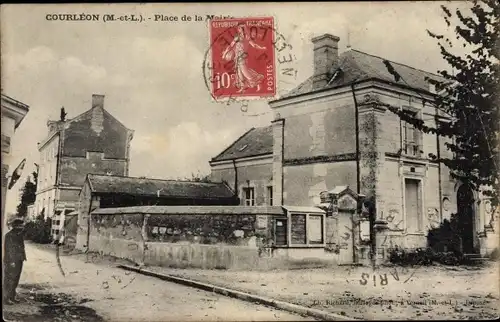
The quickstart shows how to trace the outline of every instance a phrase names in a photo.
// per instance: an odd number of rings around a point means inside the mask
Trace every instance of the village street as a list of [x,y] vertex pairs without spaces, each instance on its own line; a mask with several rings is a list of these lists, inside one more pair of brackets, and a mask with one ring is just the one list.
[[27,260],[24,267],[18,291],[21,303],[4,307],[4,319],[12,321],[159,321],[181,321],[192,320],[196,321],[233,320],[261,321],[278,320],[313,320],[282,311],[241,301],[213,293],[200,290],[121,270],[110,263],[99,263],[85,262],[85,255],[69,256],[61,256],[61,264],[66,276],[63,276],[58,266],[54,248],[26,243]]

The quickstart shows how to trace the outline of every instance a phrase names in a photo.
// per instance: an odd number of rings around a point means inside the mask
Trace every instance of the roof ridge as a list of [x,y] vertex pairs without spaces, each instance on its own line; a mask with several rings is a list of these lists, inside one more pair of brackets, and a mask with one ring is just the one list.
[[171,182],[183,182],[188,183],[207,184],[223,184],[223,182],[206,182],[187,180],[167,179],[150,178],[144,177],[135,177],[129,176],[115,175],[97,174],[93,173],[89,173],[88,175],[89,179],[92,176],[107,177],[111,177],[129,179],[139,179],[139,180],[143,179],[156,181]]
[[[360,67],[356,61],[352,56],[353,55],[346,55],[346,57],[351,57],[351,60],[350,58],[349,63],[353,65],[359,72],[363,74],[364,77],[368,76],[368,74],[364,69]],[[358,77],[357,77],[353,80],[355,81],[360,78]],[[352,51],[350,50],[343,53],[348,53]],[[342,70],[342,67],[339,66],[338,68],[341,70]]]
[[383,57],[368,53],[365,52],[360,50],[354,49],[349,50],[351,51],[346,51],[342,53],[349,53],[347,52],[353,51],[370,56],[378,58],[382,60],[386,60],[390,62],[391,63],[407,67],[415,70],[421,72],[427,73],[435,76],[442,77],[441,75],[427,71],[422,69],[416,68],[412,66],[402,63],[397,62]]
[[249,130],[244,133],[234,141],[225,149],[216,156],[211,159],[212,161],[224,154],[227,151],[232,147],[239,141],[248,134],[252,131],[256,129],[257,128],[253,127],[249,129]]

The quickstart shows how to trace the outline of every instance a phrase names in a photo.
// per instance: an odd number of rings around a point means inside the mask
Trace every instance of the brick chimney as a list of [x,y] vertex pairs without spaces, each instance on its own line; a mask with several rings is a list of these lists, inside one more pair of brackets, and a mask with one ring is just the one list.
[[94,94],[92,96],[92,108],[97,107],[105,108],[104,107],[104,100],[105,96],[104,95]]
[[325,87],[328,83],[331,71],[333,66],[338,64],[338,43],[340,39],[339,37],[329,34],[313,37],[312,42],[314,46],[314,64],[313,85],[313,89],[319,89]]
[[93,94],[92,97],[92,110],[91,129],[97,133],[98,134],[100,134],[103,129],[103,125],[104,117],[103,113],[104,105],[104,100],[105,96],[103,95]]

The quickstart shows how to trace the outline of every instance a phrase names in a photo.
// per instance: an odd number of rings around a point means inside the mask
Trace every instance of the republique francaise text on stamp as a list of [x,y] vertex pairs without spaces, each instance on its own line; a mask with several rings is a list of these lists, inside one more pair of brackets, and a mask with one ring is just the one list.
[[274,17],[261,17],[259,18],[243,18],[211,20],[209,24],[210,38],[210,61],[211,65],[210,86],[211,95],[215,100],[231,97],[231,98],[274,97],[276,93],[276,77],[274,45]]

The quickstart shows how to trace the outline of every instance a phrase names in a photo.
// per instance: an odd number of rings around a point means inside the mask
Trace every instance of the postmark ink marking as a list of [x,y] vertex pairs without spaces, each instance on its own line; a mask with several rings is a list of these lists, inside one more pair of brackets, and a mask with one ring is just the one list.
[[[260,51],[257,55],[253,56],[254,62],[267,65],[265,71],[266,77],[272,76],[272,84],[264,84],[265,86],[270,85],[275,88],[273,96],[249,95],[232,90],[232,93],[224,97],[222,88],[219,88],[219,84],[235,84],[237,80],[235,69],[235,62],[238,59],[232,59],[222,63],[220,59],[214,60],[213,46],[227,46],[231,44],[229,39],[233,39],[239,35],[237,30],[238,22],[265,18],[246,18],[212,21],[209,23],[216,22],[228,26],[223,30],[214,36],[210,35],[210,45],[204,55],[202,71],[205,84],[212,98],[215,102],[224,101],[228,107],[231,103],[244,102],[240,109],[244,114],[248,112],[248,103],[249,99],[271,99],[275,97],[277,89],[277,83],[284,83],[292,85],[296,83],[291,81],[277,80],[278,73],[275,62],[275,51],[282,51],[286,49],[293,49],[292,45],[288,44],[284,36],[277,32],[274,26],[274,18],[268,17],[273,19],[273,24],[263,24],[255,26],[251,25],[242,31],[241,35],[249,35],[248,39],[258,43],[264,41],[267,45],[270,40],[269,46],[264,52]],[[298,71],[290,65],[290,59],[284,59],[289,63],[285,63],[284,70],[280,70],[280,74],[296,80]],[[230,76],[215,73],[217,70],[232,71]],[[266,114],[268,112],[249,115],[247,116],[254,116]],[[248,54],[242,54],[239,58],[248,58]],[[296,59],[295,55],[289,55],[287,56]],[[225,49],[219,48],[218,53]],[[235,92],[240,95],[230,95]]]

